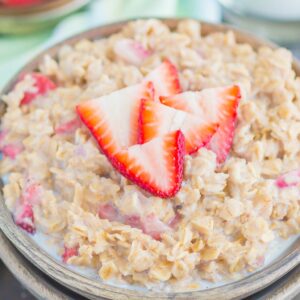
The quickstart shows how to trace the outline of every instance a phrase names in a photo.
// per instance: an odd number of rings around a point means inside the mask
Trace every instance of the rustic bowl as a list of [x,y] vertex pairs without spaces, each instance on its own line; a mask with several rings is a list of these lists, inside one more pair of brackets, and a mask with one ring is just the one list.
[[[221,286],[199,291],[179,293],[169,293],[148,291],[134,290],[123,287],[117,287],[104,283],[100,280],[89,278],[71,270],[51,257],[43,250],[25,233],[14,224],[12,217],[5,205],[2,194],[0,197],[0,227],[6,236],[23,255],[37,267],[46,274],[65,286],[89,299],[98,299],[101,297],[112,299],[189,299],[201,299],[205,300],[226,299],[240,299],[252,294],[266,287],[280,278],[300,263],[300,237],[278,258],[270,264],[258,271],[249,275],[242,279]],[[112,24],[98,27],[70,38],[56,45],[40,54],[23,68],[20,73],[30,72],[36,69],[43,56],[48,54],[54,57],[62,44],[73,44],[83,38],[88,39],[97,39],[108,36],[120,30],[127,22],[120,22]],[[202,33],[205,35],[215,32],[224,32],[230,30],[234,31],[238,42],[248,43],[255,48],[266,45],[276,49],[277,46],[225,25],[210,24],[202,22]],[[174,28],[180,19],[162,19],[170,28]],[[3,92],[6,93],[12,89],[16,81],[19,76],[17,75],[9,82]],[[294,60],[293,66],[296,73],[300,76],[300,63]],[[0,111],[4,109],[0,107]]]

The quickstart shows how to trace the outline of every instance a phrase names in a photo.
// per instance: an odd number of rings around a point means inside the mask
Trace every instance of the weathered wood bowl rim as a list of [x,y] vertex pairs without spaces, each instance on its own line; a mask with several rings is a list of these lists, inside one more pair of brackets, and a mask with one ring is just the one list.
[[[71,270],[51,257],[43,250],[26,234],[17,227],[14,223],[11,215],[4,203],[2,194],[0,196],[0,227],[7,237],[23,255],[42,271],[60,283],[74,291],[90,299],[95,299],[102,297],[113,299],[199,299],[211,300],[220,299],[220,294],[223,299],[238,299],[249,295],[262,289],[278,279],[300,263],[300,238],[278,259],[271,264],[260,270],[242,279],[222,286],[200,291],[180,293],[166,293],[160,292],[131,290],[106,284],[98,280],[90,279]],[[120,30],[128,21],[120,22],[98,27],[87,31],[65,40],[46,50],[36,57],[20,70],[19,74],[14,77],[4,88],[3,93],[6,93],[12,89],[20,74],[32,71],[36,69],[43,56],[47,54],[55,56],[59,48],[64,44],[73,44],[83,38],[90,39],[97,39],[108,36]],[[213,32],[223,32],[231,30],[236,34],[238,42],[248,43],[255,48],[266,45],[276,49],[277,45],[259,39],[247,33],[238,30],[226,25],[201,22],[202,26],[202,33],[206,35]],[[162,19],[170,28],[174,28],[181,19]],[[294,60],[293,65],[295,71],[300,77],[300,65],[298,61]]]

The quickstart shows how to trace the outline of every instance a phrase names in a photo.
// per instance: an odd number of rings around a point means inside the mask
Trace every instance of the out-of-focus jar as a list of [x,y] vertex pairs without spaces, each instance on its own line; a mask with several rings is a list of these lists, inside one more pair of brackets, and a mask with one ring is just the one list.
[[82,8],[88,4],[91,0],[26,0],[0,0],[0,33],[5,34],[7,33],[12,34],[22,34],[42,30],[55,24],[63,18],[72,13]]
[[287,44],[300,43],[300,0],[218,0],[223,8],[224,19],[229,22],[239,26],[241,28],[270,39],[278,43]]

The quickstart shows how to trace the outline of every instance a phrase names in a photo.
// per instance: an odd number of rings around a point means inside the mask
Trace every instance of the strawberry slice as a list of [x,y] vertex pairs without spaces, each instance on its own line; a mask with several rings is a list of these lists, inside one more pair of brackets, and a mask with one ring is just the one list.
[[218,162],[221,163],[226,159],[232,145],[237,113],[237,109],[241,96],[239,87],[235,85],[234,86],[215,88],[206,89],[199,92],[187,92],[169,97],[161,97],[160,99],[161,103],[186,112],[194,114],[198,116],[205,116],[210,120],[219,124],[219,128],[210,141],[206,146],[209,149],[216,153]]
[[276,186],[280,188],[284,188],[296,186],[300,185],[300,169],[296,169],[289,172],[283,174],[279,176],[276,180]]
[[34,219],[34,215],[33,211],[32,206],[30,203],[26,202],[19,206],[14,215],[15,224],[24,230],[31,234],[34,234],[36,230],[35,228]]
[[25,76],[31,76],[34,80],[34,87],[36,91],[34,92],[25,92],[23,97],[20,102],[20,106],[24,105],[29,104],[38,96],[40,95],[44,95],[49,91],[55,89],[56,87],[55,83],[51,81],[48,77],[39,73],[30,73],[32,74],[27,74],[21,77],[21,81]]
[[142,145],[135,145],[128,148],[128,150],[124,150],[117,153],[113,156],[108,157],[115,168],[124,176],[145,190],[156,196],[167,198],[174,196],[180,188],[182,182],[183,176],[184,150],[184,137],[180,130],[170,133],[161,137],[158,137]]
[[143,99],[141,102],[139,122],[139,142],[144,143],[149,141],[154,138],[165,134],[172,131],[180,129],[184,135],[185,139],[185,153],[191,154],[197,151],[201,147],[207,144],[219,126],[213,123],[204,116],[200,117],[180,110],[175,109],[159,103]]
[[131,86],[117,91],[110,94],[81,104],[76,107],[78,114],[83,122],[90,130],[97,141],[101,149],[109,158],[119,151],[137,143],[138,135],[138,121],[140,101],[141,98],[152,99],[153,97],[153,86],[149,81],[148,83]]
[[64,263],[67,263],[70,258],[75,256],[79,256],[78,255],[79,246],[71,247],[66,247],[65,245],[64,249],[64,253],[62,255],[62,259]]
[[151,51],[150,51],[146,49],[138,42],[134,40],[130,39],[121,39],[117,41],[116,42],[113,49],[115,54],[120,58],[126,62],[133,64],[137,66],[141,65],[144,60],[151,55]]
[[171,96],[177,94],[181,92],[181,89],[177,70],[175,66],[170,61],[166,59],[164,62],[155,69],[148,74],[144,80],[146,82],[150,81],[153,83],[155,91],[155,100],[158,101],[161,96]]

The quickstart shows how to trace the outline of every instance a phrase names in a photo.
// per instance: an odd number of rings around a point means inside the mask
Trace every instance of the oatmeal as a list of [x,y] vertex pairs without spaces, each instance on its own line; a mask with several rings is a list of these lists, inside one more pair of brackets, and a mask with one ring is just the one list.
[[[63,241],[60,251],[62,262],[96,269],[102,280],[115,279],[150,287],[163,282],[170,284],[186,283],[185,289],[199,289],[199,279],[215,281],[234,277],[242,272],[253,271],[264,264],[264,257],[271,242],[278,237],[286,238],[300,233],[300,172],[300,81],[292,68],[292,56],[288,50],[262,47],[256,51],[250,45],[237,43],[233,32],[217,33],[202,37],[200,23],[189,20],[181,21],[174,32],[157,19],[130,22],[120,32],[105,39],[93,41],[83,40],[72,46],[65,45],[60,50],[56,59],[45,55],[37,73],[25,75],[10,93],[2,97],[8,107],[1,124],[0,147],[3,158],[0,165],[1,175],[9,177],[3,188],[5,201],[17,225],[31,234],[39,231]],[[186,149],[188,154],[184,155],[182,180],[172,194],[153,193],[153,188],[142,186],[113,167],[111,161],[82,115],[78,116],[77,107],[85,107],[88,101],[105,97],[128,88],[138,90],[138,100],[141,95],[155,99],[143,99],[145,107],[154,110],[160,101],[171,109],[180,109],[180,119],[198,121],[196,109],[182,105],[183,94],[205,95],[224,87],[238,88],[241,96],[231,113],[235,118],[231,125],[232,143],[206,142],[225,126],[221,118],[212,118],[198,144]],[[153,72],[167,61],[178,70],[180,89],[167,96],[165,87]],[[132,147],[133,142],[120,133],[119,151]],[[143,142],[151,143],[154,132],[144,131]],[[125,111],[115,123],[123,124]],[[154,86],[154,96],[151,87],[147,85],[150,80]],[[154,188],[162,188],[161,180]],[[163,198],[157,195],[172,195]],[[144,85],[149,89],[145,94]]]

